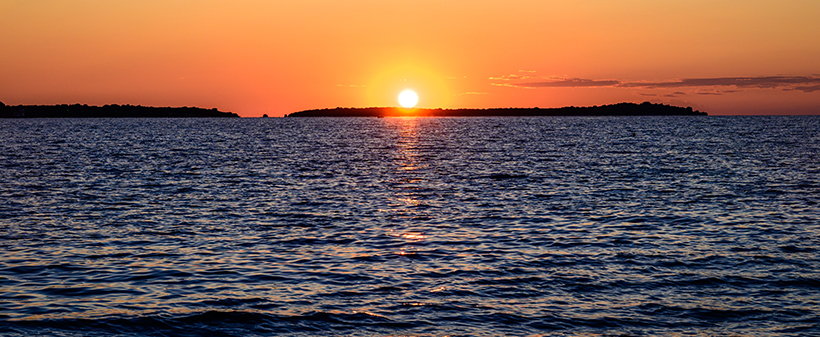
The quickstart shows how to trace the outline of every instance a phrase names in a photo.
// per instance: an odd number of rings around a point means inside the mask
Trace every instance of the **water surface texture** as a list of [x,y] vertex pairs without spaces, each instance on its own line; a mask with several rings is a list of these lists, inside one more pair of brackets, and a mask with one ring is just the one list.
[[0,119],[0,336],[156,336],[351,335],[355,336],[700,335],[799,336],[820,334],[820,121],[819,117],[709,117],[156,119]]

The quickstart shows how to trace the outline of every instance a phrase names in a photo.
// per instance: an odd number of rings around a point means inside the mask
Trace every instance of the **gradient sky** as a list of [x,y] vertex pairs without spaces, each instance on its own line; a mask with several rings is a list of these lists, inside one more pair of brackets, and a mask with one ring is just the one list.
[[278,116],[304,109],[336,107],[398,106],[397,95],[406,88],[419,93],[419,107],[543,107],[580,106],[647,101],[692,107],[713,114],[820,114],[820,0],[766,1],[744,0],[674,1],[668,0],[526,1],[366,0],[228,1],[206,0],[0,0],[0,100],[6,104],[134,104],[156,106],[197,106],[235,112],[244,117]]

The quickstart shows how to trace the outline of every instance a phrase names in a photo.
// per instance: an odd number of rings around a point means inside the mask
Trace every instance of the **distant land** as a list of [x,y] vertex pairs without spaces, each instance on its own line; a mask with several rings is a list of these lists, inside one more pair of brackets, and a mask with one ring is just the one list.
[[193,107],[152,107],[136,105],[115,105],[93,106],[76,104],[70,105],[66,104],[58,105],[26,105],[8,106],[0,102],[0,118],[152,118],[175,117],[239,117],[236,113],[218,111],[216,108],[208,109]]
[[286,115],[286,117],[404,117],[408,116],[423,117],[478,117],[501,116],[660,116],[665,115],[688,116],[705,116],[707,113],[694,110],[690,107],[681,107],[645,102],[640,104],[632,103],[620,103],[609,105],[586,107],[538,108],[499,108],[477,109],[437,109],[415,108],[379,107],[361,108],[341,108],[308,110],[296,112]]

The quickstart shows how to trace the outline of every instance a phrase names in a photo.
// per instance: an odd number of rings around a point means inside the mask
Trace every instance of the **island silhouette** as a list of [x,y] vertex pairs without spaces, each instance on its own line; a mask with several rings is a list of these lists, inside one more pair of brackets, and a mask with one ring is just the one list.
[[[380,107],[354,108],[345,108],[341,107],[300,111],[285,115],[285,117],[480,117],[503,116],[659,116],[666,115],[689,116],[704,116],[708,113],[694,110],[690,107],[682,107],[646,102],[640,104],[624,102],[610,105],[579,107],[572,106],[557,108],[493,108],[475,109],[471,108],[451,109]],[[179,117],[220,117],[239,118],[236,113],[219,111],[216,107],[209,109],[194,107],[154,107],[128,104],[122,105],[115,104],[100,106],[90,106],[86,104],[34,105],[23,105],[9,106],[0,102],[0,118],[148,118]]]
[[154,107],[135,105],[120,105],[116,104],[100,106],[90,106],[85,104],[37,105],[24,105],[8,106],[0,102],[0,118],[152,118],[175,117],[227,117],[238,118],[237,114],[229,112],[222,112],[215,108],[209,109],[194,107]]
[[624,102],[610,105],[583,107],[539,108],[524,108],[446,109],[381,107],[357,108],[336,108],[305,110],[289,114],[284,117],[418,117],[479,117],[502,116],[655,116],[666,115],[689,116],[705,116],[707,113],[694,110],[690,107],[682,107],[644,102],[640,104]]

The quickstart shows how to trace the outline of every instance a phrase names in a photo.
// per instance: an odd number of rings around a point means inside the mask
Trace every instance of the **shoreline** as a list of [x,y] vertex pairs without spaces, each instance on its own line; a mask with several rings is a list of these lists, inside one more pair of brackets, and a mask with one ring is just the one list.
[[524,108],[448,109],[382,107],[357,108],[336,108],[305,110],[285,115],[285,117],[479,117],[502,116],[660,116],[664,115],[687,116],[707,116],[707,113],[694,110],[690,107],[681,107],[645,102],[640,104],[632,103],[620,103],[600,106],[582,107],[542,108]]

